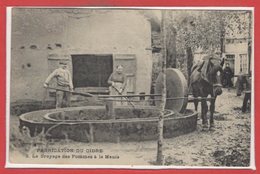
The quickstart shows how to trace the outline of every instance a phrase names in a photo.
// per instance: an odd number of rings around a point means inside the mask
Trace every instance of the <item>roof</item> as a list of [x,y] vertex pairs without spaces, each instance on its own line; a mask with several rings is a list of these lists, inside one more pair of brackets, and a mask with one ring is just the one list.
[[152,31],[156,31],[159,32],[160,30],[160,26],[161,20],[160,22],[161,15],[161,11],[159,10],[144,10],[140,11],[144,16],[148,18],[148,19],[151,23]]

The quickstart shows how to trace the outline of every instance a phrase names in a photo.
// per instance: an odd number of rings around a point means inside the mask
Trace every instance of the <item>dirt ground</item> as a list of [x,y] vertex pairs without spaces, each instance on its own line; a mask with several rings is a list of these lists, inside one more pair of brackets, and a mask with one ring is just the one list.
[[[197,130],[191,133],[174,138],[164,140],[163,151],[165,159],[165,165],[174,166],[243,166],[245,167],[250,165],[250,152],[251,116],[250,112],[242,113],[240,108],[242,107],[243,96],[237,97],[234,89],[229,90],[224,89],[223,94],[217,99],[216,106],[215,124],[215,131],[201,131],[201,120],[198,120]],[[95,164],[98,162],[99,164],[124,165],[128,164],[137,165],[155,165],[157,149],[157,141],[135,142],[122,142],[118,144],[114,143],[95,143],[91,144],[87,143],[75,142],[69,140],[67,141],[62,140],[49,144],[47,148],[66,148],[103,149],[103,154],[107,154],[113,156],[111,160],[101,159],[97,161],[89,159],[72,159],[63,161],[62,163],[80,164]],[[10,160],[14,160],[20,156],[25,155],[20,152],[23,151],[27,151],[32,155],[38,147],[30,147],[20,146],[17,143],[17,137],[11,133],[10,154]],[[11,116],[12,127],[18,126],[18,120],[16,116]],[[56,163],[58,160],[47,160],[46,163],[50,162]],[[187,108],[194,108],[192,102]],[[18,134],[17,130],[10,130],[14,132]]]
[[[216,111],[218,112],[215,116],[215,130],[206,132],[201,131],[201,120],[198,121],[198,127],[195,132],[169,140],[165,140],[166,146],[165,144],[166,165],[175,165],[208,166],[249,166],[250,160],[250,155],[251,115],[249,112],[243,114],[240,109],[242,105],[243,96],[239,97],[235,96],[235,90],[228,91],[226,88],[223,93],[217,100],[216,105]],[[192,108],[191,104],[187,107]]]

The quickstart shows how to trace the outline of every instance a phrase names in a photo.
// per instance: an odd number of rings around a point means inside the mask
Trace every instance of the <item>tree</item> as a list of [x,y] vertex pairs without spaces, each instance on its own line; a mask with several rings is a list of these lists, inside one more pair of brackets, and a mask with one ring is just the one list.
[[[175,46],[177,54],[185,54],[187,61],[187,73],[189,78],[191,71],[190,70],[193,64],[193,54],[197,49],[201,49],[207,54],[213,54],[217,52],[221,58],[225,50],[225,40],[226,36],[240,37],[243,36],[247,38],[244,34],[248,34],[250,26],[247,22],[251,19],[246,20],[244,16],[247,11],[213,11],[199,10],[201,11],[194,10],[190,11],[184,10],[180,10],[178,11],[171,11],[172,15],[171,22],[167,24],[170,25],[168,28],[174,28],[176,32],[176,43],[171,43],[171,46],[166,46],[174,48]],[[166,60],[171,63],[175,60]],[[173,58],[168,55],[168,59],[173,59]]]
[[163,150],[163,132],[164,118],[164,114],[166,102],[166,60],[167,54],[166,45],[166,25],[165,21],[167,21],[167,14],[165,10],[162,10],[161,30],[162,34],[162,70],[161,72],[163,81],[162,86],[162,94],[161,98],[162,100],[160,104],[160,113],[158,123],[158,133],[157,152],[157,164],[159,165],[163,165],[164,161]]
[[173,23],[173,11],[167,11],[165,21],[166,29],[165,27],[166,37],[166,53],[167,51],[166,64],[167,68],[176,68],[177,66],[177,60],[176,62],[177,57],[176,42],[176,38],[177,32],[175,27]]

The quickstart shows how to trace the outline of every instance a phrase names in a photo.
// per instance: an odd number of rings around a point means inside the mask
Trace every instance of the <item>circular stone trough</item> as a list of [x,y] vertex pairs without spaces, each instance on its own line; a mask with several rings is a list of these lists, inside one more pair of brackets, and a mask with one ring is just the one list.
[[[157,135],[158,117],[160,113],[159,108],[148,106],[136,106],[135,108],[127,106],[115,108],[115,118],[111,118],[107,113],[105,106],[86,106],[84,107],[67,108],[56,110],[44,110],[27,113],[20,116],[20,128],[27,127],[29,128],[31,136],[37,136],[40,132],[44,131],[49,138],[65,139],[64,138],[85,142],[109,142],[130,141],[134,141],[157,140]],[[170,110],[166,110],[164,114],[164,138],[170,138],[194,131],[196,129],[197,121],[197,113],[187,109],[183,114],[176,113]]]

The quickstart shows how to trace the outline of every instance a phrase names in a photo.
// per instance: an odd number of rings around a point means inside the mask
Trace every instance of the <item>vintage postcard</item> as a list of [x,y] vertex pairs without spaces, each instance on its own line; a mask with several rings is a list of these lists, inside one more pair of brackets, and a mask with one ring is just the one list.
[[142,168],[149,169],[172,168],[230,168],[255,169],[254,124],[254,8],[194,8],[190,7],[168,8],[112,8],[94,7],[90,8],[10,7],[7,10],[7,126],[7,148],[6,167],[13,168]]

